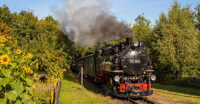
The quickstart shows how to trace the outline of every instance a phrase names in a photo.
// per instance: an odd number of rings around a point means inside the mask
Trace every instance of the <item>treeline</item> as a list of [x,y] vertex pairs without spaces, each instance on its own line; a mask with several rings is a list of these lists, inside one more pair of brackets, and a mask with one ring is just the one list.
[[[55,71],[58,71],[51,67],[53,62],[55,62],[57,58],[62,59],[63,59],[61,67],[65,67],[64,71],[67,67],[69,70],[69,64],[71,61],[74,55],[73,51],[72,51],[74,47],[74,43],[70,40],[69,41],[68,36],[63,33],[60,29],[58,21],[57,21],[51,16],[49,16],[44,19],[39,20],[37,16],[36,16],[30,11],[22,11],[18,13],[14,12],[12,13],[6,5],[3,5],[3,7],[0,7],[0,23],[3,23],[7,25],[10,29],[10,34],[17,42],[17,46],[21,51],[25,52],[29,52],[33,54],[35,59],[36,59],[37,63],[39,63],[39,67],[37,71],[37,73],[50,73],[50,71],[52,75]],[[55,76],[59,76],[58,74]]]
[[190,7],[181,7],[181,6],[178,2],[174,2],[174,3],[169,10],[167,14],[161,13],[158,20],[156,22],[154,26],[150,26],[150,20],[147,20],[143,15],[139,15],[135,20],[136,22],[133,26],[133,34],[134,40],[142,41],[144,42],[151,57],[153,64],[155,70],[158,77],[158,80],[182,80],[191,79],[187,82],[200,79],[200,3],[195,9],[195,11],[192,11]]

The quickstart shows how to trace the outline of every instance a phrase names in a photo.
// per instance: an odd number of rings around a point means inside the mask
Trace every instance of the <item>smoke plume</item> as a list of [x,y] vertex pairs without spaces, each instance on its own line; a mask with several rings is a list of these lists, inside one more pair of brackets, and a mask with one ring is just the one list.
[[95,44],[99,39],[109,40],[118,39],[122,35],[125,30],[125,32],[129,31],[128,27],[124,24],[121,22],[116,21],[116,17],[112,15],[109,9],[108,3],[102,0],[67,0],[67,3],[64,10],[62,11],[57,12],[57,17],[60,23],[63,30],[69,34],[69,38],[74,40],[75,42],[80,44],[83,45],[91,46]]

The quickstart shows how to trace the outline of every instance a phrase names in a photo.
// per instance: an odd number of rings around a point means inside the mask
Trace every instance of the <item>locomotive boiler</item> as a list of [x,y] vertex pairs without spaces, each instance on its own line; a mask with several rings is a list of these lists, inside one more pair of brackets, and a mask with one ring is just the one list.
[[97,50],[96,51],[95,53],[76,60],[72,63],[72,70],[75,71],[80,72],[81,67],[83,67],[84,71],[84,76],[86,76],[93,80],[94,82],[106,85],[108,88],[112,89],[112,90],[116,96],[121,97],[135,97],[152,95],[154,93],[151,89],[151,81],[155,81],[157,76],[153,75],[154,70],[152,68],[151,61],[148,55],[145,50],[145,48],[142,42],[137,41],[133,41],[132,37],[126,37],[126,42],[122,42],[118,44],[114,45],[107,45]]

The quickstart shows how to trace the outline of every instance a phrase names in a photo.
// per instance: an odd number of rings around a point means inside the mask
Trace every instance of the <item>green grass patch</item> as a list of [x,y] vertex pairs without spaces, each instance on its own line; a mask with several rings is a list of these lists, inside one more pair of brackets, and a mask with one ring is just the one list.
[[170,85],[166,85],[158,84],[154,83],[153,85],[152,83],[152,88],[154,91],[155,95],[160,96],[158,95],[163,96],[165,97],[161,97],[165,100],[177,103],[189,103],[200,104],[200,89],[189,88],[177,86]]
[[60,93],[59,104],[110,104],[110,103],[103,95],[94,93],[95,92],[88,91],[87,89],[83,89],[82,91],[80,84],[76,83],[78,81],[74,80],[74,79],[71,75],[67,74],[65,74],[65,76],[63,80],[62,81],[61,91]]

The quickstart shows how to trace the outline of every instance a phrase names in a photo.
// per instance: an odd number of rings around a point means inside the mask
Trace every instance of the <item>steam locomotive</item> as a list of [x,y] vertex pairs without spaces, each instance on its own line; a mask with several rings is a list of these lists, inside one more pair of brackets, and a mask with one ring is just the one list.
[[145,51],[145,48],[142,42],[132,40],[132,37],[126,37],[126,42],[122,42],[116,45],[107,45],[98,50],[93,54],[78,59],[73,62],[71,68],[74,71],[80,72],[82,66],[83,68],[84,76],[90,77],[94,82],[106,85],[108,88],[112,89],[112,90],[116,96],[121,97],[136,97],[152,95],[154,93],[151,89],[151,81],[155,81],[157,76],[153,75],[154,70],[152,68],[151,62],[149,57]]

